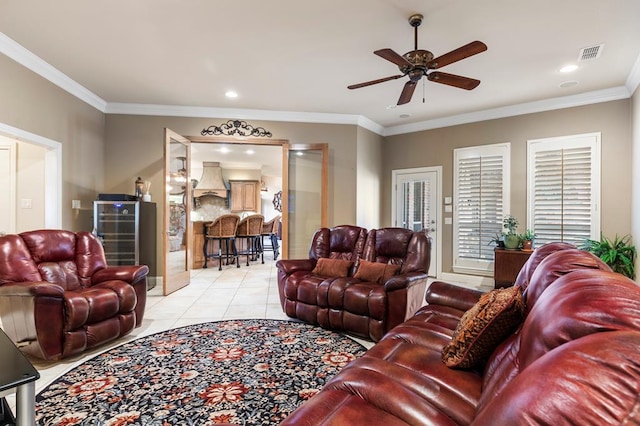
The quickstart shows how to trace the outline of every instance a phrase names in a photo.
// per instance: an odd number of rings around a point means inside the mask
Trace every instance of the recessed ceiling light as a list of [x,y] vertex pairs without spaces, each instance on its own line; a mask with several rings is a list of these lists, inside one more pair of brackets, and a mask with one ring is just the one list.
[[399,115],[399,118],[406,119],[406,118],[410,118],[412,116],[409,114],[406,113]]
[[578,66],[574,64],[569,64],[571,65],[566,65],[562,67],[559,71],[562,73],[570,73],[578,69]]
[[251,155],[252,155],[256,152],[255,151],[251,149],[247,149],[249,150],[246,150],[246,154]]
[[231,150],[227,147],[221,147],[219,150],[219,152],[225,154],[231,152]]
[[567,88],[576,86],[579,82],[574,80],[572,81],[568,81],[564,82],[559,85],[560,88]]
[[234,91],[227,91],[225,94],[226,97],[229,98],[236,98],[238,97],[238,93]]

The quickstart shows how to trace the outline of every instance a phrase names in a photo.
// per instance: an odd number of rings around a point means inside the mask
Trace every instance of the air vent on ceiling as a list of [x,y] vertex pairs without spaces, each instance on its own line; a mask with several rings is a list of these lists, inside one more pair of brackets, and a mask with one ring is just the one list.
[[599,58],[604,48],[604,44],[596,45],[587,47],[580,49],[578,62],[584,61],[591,60]]

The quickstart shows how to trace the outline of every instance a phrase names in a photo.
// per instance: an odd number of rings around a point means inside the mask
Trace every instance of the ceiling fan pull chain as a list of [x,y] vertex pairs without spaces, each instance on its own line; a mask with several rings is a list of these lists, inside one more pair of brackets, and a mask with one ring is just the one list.
[[425,83],[425,79],[422,79],[423,83],[423,95],[422,102],[425,103],[425,90],[426,92]]

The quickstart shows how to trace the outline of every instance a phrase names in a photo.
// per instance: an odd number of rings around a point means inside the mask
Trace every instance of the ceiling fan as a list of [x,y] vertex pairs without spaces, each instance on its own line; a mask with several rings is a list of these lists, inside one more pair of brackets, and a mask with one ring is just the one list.
[[479,41],[474,41],[445,54],[435,58],[432,52],[418,49],[418,29],[424,17],[420,14],[414,14],[409,19],[409,24],[414,27],[414,50],[401,55],[391,49],[387,48],[374,51],[375,54],[395,64],[399,67],[401,74],[352,85],[348,86],[349,89],[356,89],[408,76],[409,80],[405,84],[398,101],[397,105],[405,104],[410,101],[418,81],[424,76],[430,81],[448,85],[468,90],[472,90],[480,84],[480,80],[470,78],[438,71],[433,71],[450,64],[480,53],[487,50],[487,46]]

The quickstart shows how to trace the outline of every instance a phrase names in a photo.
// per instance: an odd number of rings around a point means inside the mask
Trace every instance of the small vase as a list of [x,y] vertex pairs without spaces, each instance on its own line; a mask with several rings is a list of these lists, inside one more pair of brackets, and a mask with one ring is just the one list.
[[147,192],[142,197],[142,201],[147,202],[151,202],[151,194]]
[[532,250],[533,242],[532,240],[524,240],[522,243],[522,250],[526,251],[530,251]]

